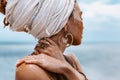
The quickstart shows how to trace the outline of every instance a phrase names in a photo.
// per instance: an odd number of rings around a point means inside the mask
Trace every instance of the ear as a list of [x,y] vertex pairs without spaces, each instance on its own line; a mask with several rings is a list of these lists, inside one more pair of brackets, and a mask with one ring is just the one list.
[[[71,32],[71,27],[73,27],[69,24],[71,24],[70,19],[69,19],[65,27],[64,26],[65,36],[64,37],[68,44],[70,45],[74,44],[73,43],[74,38],[72,33]],[[70,16],[70,18],[71,18],[71,17]]]
[[68,32],[65,37],[67,41],[68,45],[67,44],[68,47],[73,44],[74,41],[72,33]]
[[[78,19],[77,20],[73,14],[72,14],[69,19],[67,25],[66,29],[68,33],[71,33],[73,37],[73,41],[72,45],[79,45],[81,42],[81,37],[80,37],[82,34],[83,28],[82,21]],[[79,15],[78,17],[80,18],[80,15],[78,14],[76,14],[76,16]],[[70,38],[68,39],[71,40],[71,36],[67,36]],[[68,41],[70,42],[72,41]]]

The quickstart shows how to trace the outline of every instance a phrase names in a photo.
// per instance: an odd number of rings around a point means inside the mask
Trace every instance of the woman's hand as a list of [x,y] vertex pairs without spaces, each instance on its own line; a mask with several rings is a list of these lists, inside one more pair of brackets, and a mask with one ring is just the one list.
[[39,55],[34,55],[28,56],[22,59],[17,63],[17,67],[19,67],[20,64],[24,63],[31,64],[35,64],[43,68],[44,69],[49,71],[52,72],[61,74],[64,73],[66,67],[71,66],[69,64],[63,61],[57,59],[49,56],[45,54],[37,54]]
[[46,40],[41,41],[45,43],[48,42],[49,42],[50,45],[47,47],[43,48],[43,49],[38,47],[35,49],[39,50],[37,51],[42,53],[41,54],[35,55],[31,55],[26,57],[22,59],[18,62],[17,66],[18,68],[20,64],[24,63],[31,64],[35,64],[39,66],[48,71],[56,73],[65,75],[68,80],[85,80],[84,76],[82,75],[75,69],[69,64],[68,63],[65,59],[62,52],[61,51],[58,47],[53,41],[49,39],[44,39]]
[[62,52],[59,48],[55,42],[48,38],[44,38],[46,39],[40,41],[39,43],[43,42],[44,43],[48,43],[48,46],[43,48],[38,47],[37,49],[36,47],[37,51],[50,56],[57,59],[65,61],[65,59]]
[[57,73],[62,73],[62,71],[63,67],[68,66],[70,65],[66,62],[66,61],[63,55],[63,54],[59,48],[56,44],[55,42],[50,39],[46,38],[46,39],[40,41],[42,42],[39,42],[39,43],[43,42],[41,43],[49,43],[48,47],[40,48],[39,46],[35,48],[38,52],[41,52],[37,55],[31,55],[24,58],[18,61],[20,62],[17,63],[17,67],[18,66],[23,63],[35,64],[38,65],[43,68],[49,71],[53,72],[53,71]]
[[35,64],[39,66],[48,71],[60,74],[64,74],[62,75],[67,76],[65,77],[69,80],[85,80],[85,77],[72,67],[66,62],[64,61],[62,61],[52,57],[45,54],[37,54],[39,55],[34,55],[28,56],[22,59],[18,62],[17,67],[19,67],[19,65],[23,63],[30,64]]

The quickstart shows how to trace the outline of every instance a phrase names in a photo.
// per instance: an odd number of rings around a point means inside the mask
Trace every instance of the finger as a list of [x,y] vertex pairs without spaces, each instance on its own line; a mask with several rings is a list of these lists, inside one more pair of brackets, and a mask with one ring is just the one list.
[[[45,38],[44,40],[40,40],[39,43],[47,43],[48,42]],[[50,44],[49,42],[48,44]]]
[[37,64],[38,66],[38,60],[36,59],[29,59],[24,61],[26,62],[24,63],[31,64]]
[[39,41],[39,43],[42,43],[50,45],[50,43],[45,39],[47,38],[44,39]]
[[51,46],[51,45],[48,41],[44,39],[45,40],[40,40],[38,45],[36,46],[39,46],[41,48],[46,48]]
[[16,67],[20,66],[21,64],[25,62],[25,60],[31,58],[31,56],[27,56],[21,59],[16,62]]
[[46,38],[47,41],[54,46],[56,46],[56,43],[52,40],[48,38]]
[[[24,59],[24,61],[18,64],[17,65],[18,68],[21,64],[25,63],[30,64],[38,64],[39,58],[35,57],[37,58],[34,57],[32,58],[30,58]],[[39,63],[40,63],[40,62],[39,61]]]
[[44,59],[49,59],[47,57],[49,56],[47,55],[46,55],[42,53],[37,55],[31,59],[27,59],[26,58],[25,63],[30,64],[35,64],[40,66],[47,63],[45,62],[48,61]]
[[39,51],[40,52],[47,55],[52,56],[52,52],[50,48],[51,47],[47,48],[43,48],[45,49],[40,48]]
[[17,66],[21,65],[24,61],[25,58],[23,58],[21,59],[16,62],[16,66]]
[[17,67],[19,67],[23,62],[24,64],[24,60],[19,60],[21,61],[17,61],[16,66]]

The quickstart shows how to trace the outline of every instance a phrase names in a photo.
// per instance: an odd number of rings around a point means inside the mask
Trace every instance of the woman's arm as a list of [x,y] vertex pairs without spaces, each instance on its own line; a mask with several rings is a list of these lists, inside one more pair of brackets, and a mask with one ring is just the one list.
[[76,58],[68,56],[73,60],[71,61],[75,61],[72,63],[75,63],[76,67],[77,68],[74,68],[65,60],[63,55],[62,53],[57,46],[53,45],[54,43],[52,45],[52,41],[51,44],[48,48],[40,49],[38,49],[41,54],[29,56],[22,59],[18,62],[17,66],[20,66],[18,65],[24,62],[30,64],[34,64],[38,65],[44,69],[48,71],[53,72],[58,74],[62,74],[65,75],[68,80],[85,80],[85,76],[81,73],[82,71],[82,70],[79,63]]
[[71,66],[67,66],[65,69],[64,73],[62,74],[66,76],[65,77],[69,80],[85,80],[85,77],[72,67]]
[[26,62],[24,63],[30,64],[34,64],[38,65],[44,69],[48,71],[53,72],[58,74],[62,74],[69,80],[85,80],[85,78],[83,74],[79,73],[79,71],[78,71],[71,66],[71,65],[66,62],[59,60],[47,55],[43,54],[38,54],[40,55],[29,56],[25,58],[24,58],[18,63]]
[[[72,80],[70,76],[72,76],[73,79],[75,79],[75,80],[87,80],[86,75],[84,74],[79,62],[78,60],[73,54],[69,54],[65,56],[69,59],[70,62],[74,65],[74,68],[70,66],[69,67],[66,67],[65,71],[66,70],[66,72],[64,74],[69,80]],[[78,78],[78,79],[76,79],[76,78]],[[77,76],[77,77],[76,76]],[[76,78],[75,77],[76,77]]]

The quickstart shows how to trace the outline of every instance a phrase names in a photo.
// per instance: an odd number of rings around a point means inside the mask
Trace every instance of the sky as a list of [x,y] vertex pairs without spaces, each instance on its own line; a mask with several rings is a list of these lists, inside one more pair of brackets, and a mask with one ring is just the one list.
[[[82,18],[83,16],[84,29],[82,42],[120,42],[120,0],[78,0],[80,8],[81,9],[83,13]],[[34,42],[37,40],[30,35],[25,33],[17,32],[13,32],[8,28],[3,28],[4,26],[2,22],[4,17],[1,13],[0,16],[0,42]]]

